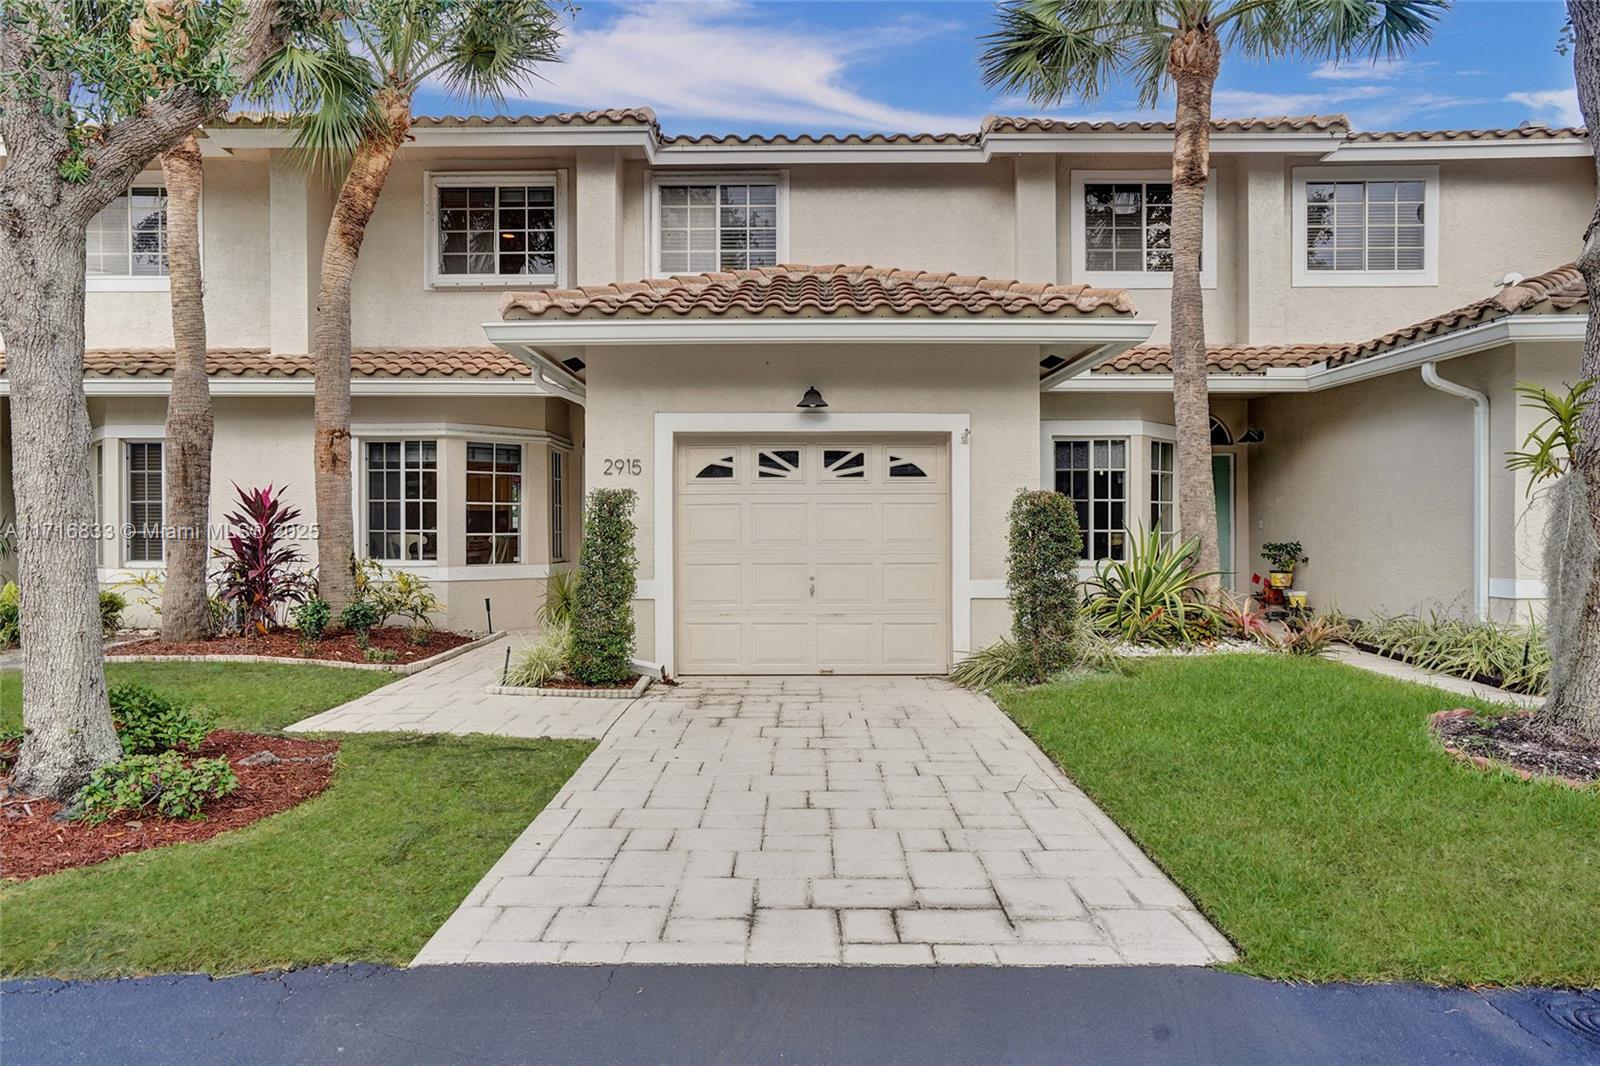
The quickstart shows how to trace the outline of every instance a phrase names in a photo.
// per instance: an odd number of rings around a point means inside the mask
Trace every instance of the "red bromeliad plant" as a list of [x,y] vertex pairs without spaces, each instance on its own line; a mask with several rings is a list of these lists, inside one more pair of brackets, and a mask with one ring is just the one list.
[[279,622],[281,610],[287,605],[305,602],[311,591],[310,577],[301,567],[305,558],[286,538],[289,527],[301,516],[299,510],[282,503],[282,491],[272,487],[244,490],[235,485],[239,498],[239,510],[227,516],[230,526],[227,549],[214,553],[226,562],[218,578],[220,597],[237,611],[241,632],[265,634]]

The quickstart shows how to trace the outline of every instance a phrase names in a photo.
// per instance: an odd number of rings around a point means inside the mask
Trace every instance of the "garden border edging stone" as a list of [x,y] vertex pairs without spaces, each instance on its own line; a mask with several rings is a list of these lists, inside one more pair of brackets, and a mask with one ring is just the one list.
[[313,665],[352,670],[389,673],[401,676],[408,676],[445,662],[506,637],[506,630],[489,634],[435,655],[408,664],[388,663],[356,663],[333,660],[281,656],[227,655],[123,655],[106,657],[109,662],[213,662],[264,663],[284,665]]
[[647,674],[641,674],[630,688],[624,689],[572,688],[517,686],[494,684],[485,687],[485,693],[494,695],[561,697],[591,699],[635,699],[641,696],[655,679]]
[[1553,782],[1578,791],[1597,787],[1594,783],[1555,774],[1538,774],[1502,761],[1464,751],[1446,741],[1438,730],[1438,724],[1451,719],[1476,716],[1478,712],[1468,708],[1458,708],[1436,712],[1430,716],[1428,724],[1430,734],[1445,752],[1453,758],[1483,770],[1496,770],[1509,772],[1529,782]]

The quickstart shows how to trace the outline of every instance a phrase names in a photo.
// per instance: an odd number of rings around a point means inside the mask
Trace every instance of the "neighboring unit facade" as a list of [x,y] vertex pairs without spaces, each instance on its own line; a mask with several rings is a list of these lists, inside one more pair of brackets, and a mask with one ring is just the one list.
[[[648,110],[520,118],[419,119],[371,221],[353,288],[355,511],[360,552],[428,576],[454,626],[529,626],[549,575],[576,562],[583,493],[607,485],[639,492],[639,655],[678,673],[934,672],[1005,632],[1005,513],[1017,489],[1044,486],[1072,494],[1085,527],[1085,567],[1127,551],[1130,530],[1177,528],[1167,319],[1170,127],[991,118],[977,134],[810,138],[664,138]],[[1502,461],[1535,421],[1512,392],[1520,379],[1556,385],[1575,379],[1588,305],[1571,261],[1595,200],[1594,166],[1581,129],[1354,134],[1339,116],[1216,122],[1202,275],[1212,367],[1215,472],[1228,585],[1247,593],[1262,542],[1300,539],[1311,559],[1300,578],[1317,607],[1522,615],[1541,600],[1538,505]],[[310,332],[331,190],[289,158],[290,135],[270,120],[236,115],[206,131],[202,239],[217,415],[214,521],[228,511],[233,485],[280,483],[312,515]],[[91,228],[87,372],[106,585],[161,566],[162,432],[171,340],[158,174],[146,176]],[[9,453],[0,454],[0,513],[11,514]]]

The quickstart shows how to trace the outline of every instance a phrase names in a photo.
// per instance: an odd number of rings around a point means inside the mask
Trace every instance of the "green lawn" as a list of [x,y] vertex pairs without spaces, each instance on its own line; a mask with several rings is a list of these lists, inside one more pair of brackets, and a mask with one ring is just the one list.
[[1428,738],[1425,719],[1433,711],[1463,705],[1463,698],[1324,661],[1260,655],[1142,660],[1129,678],[1109,675],[1006,694],[1001,702],[1019,723],[1191,896],[1242,950],[1238,970],[1281,979],[1372,981],[1410,979],[1439,983],[1598,985],[1600,977],[1600,788],[1581,791],[1473,770],[1446,757]]
[[[1,888],[0,973],[90,977],[170,971],[230,972],[351,960],[406,963],[592,750],[591,742],[389,734],[343,735],[339,770],[329,791],[293,809],[203,843],[162,848]],[[272,729],[327,708],[392,679],[388,675],[311,666],[152,663],[112,665],[111,682],[138,679],[160,690],[184,694],[217,708],[224,728]],[[0,674],[0,721],[14,727],[19,697],[15,675]]]

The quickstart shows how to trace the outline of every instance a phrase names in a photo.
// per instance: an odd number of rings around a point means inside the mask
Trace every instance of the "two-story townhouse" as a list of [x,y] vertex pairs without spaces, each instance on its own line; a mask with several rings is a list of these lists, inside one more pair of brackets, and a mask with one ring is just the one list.
[[[429,575],[454,626],[527,625],[548,573],[573,564],[584,489],[609,484],[639,492],[640,655],[677,672],[930,672],[1006,630],[1004,514],[1017,488],[1043,486],[1072,494],[1085,530],[1085,565],[1127,552],[1129,529],[1177,527],[1167,350],[1170,125],[995,118],[972,134],[814,137],[666,137],[642,109],[547,116],[419,119],[372,220],[354,285],[354,507],[360,552]],[[1532,422],[1512,391],[1519,379],[1555,385],[1575,378],[1587,306],[1571,261],[1595,199],[1594,167],[1581,129],[1358,133],[1338,116],[1217,121],[1202,270],[1211,360],[1218,512],[1229,584],[1247,592],[1262,542],[1298,538],[1312,558],[1301,579],[1316,605],[1357,613],[1431,606],[1507,617],[1539,603],[1539,514],[1501,459]],[[206,129],[203,249],[217,414],[215,513],[237,484],[282,483],[312,511],[309,337],[331,189],[296,163],[280,123],[240,114]],[[161,247],[161,187],[149,174],[91,228],[86,383],[94,426],[105,583],[160,563],[161,439],[171,340]],[[9,468],[0,456],[0,509],[9,513]]]

